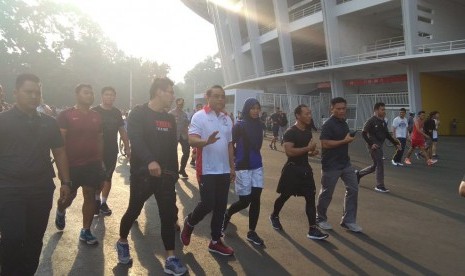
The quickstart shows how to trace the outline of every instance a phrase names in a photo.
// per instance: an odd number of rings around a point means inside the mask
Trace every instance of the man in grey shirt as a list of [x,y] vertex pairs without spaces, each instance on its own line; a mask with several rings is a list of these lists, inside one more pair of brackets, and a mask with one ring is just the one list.
[[338,97],[331,100],[331,110],[332,116],[326,121],[322,127],[320,138],[322,150],[322,167],[321,188],[318,200],[317,209],[317,223],[319,227],[325,230],[330,230],[332,227],[327,218],[327,210],[331,201],[336,184],[339,178],[343,179],[346,189],[342,219],[340,225],[345,228],[353,232],[361,232],[362,228],[356,224],[357,207],[358,199],[358,183],[356,174],[350,162],[348,151],[349,144],[354,141],[354,134],[351,135],[349,128],[345,120],[347,105],[345,98]]
[[186,166],[190,153],[190,147],[188,141],[188,129],[189,121],[187,113],[183,111],[184,103],[184,99],[179,97],[176,101],[176,108],[172,110],[168,113],[173,114],[176,120],[177,130],[177,141],[181,144],[182,150],[182,156],[180,166],[179,173],[182,177],[187,178],[188,176],[185,170]]

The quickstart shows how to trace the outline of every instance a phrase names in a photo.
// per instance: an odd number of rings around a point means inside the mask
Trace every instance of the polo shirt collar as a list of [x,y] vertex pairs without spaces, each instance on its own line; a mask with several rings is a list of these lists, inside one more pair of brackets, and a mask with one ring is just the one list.
[[33,112],[32,116],[20,110],[17,106],[18,105],[14,105],[13,110],[16,116],[23,118],[40,118],[42,116],[41,113],[36,110]]
[[[213,111],[209,105],[205,105],[204,108],[203,108],[206,113],[209,113]],[[226,115],[228,114],[223,111],[220,111],[220,114]]]

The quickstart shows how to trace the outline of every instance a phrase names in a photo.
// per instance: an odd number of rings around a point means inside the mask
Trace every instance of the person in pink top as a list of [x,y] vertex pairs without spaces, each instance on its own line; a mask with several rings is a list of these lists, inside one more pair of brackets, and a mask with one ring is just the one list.
[[[425,146],[425,139],[431,139],[423,130],[423,126],[425,121],[425,111],[418,111],[418,117],[415,121],[412,132],[411,137],[411,146],[407,153],[405,160],[404,159],[405,164],[410,165],[412,164],[410,158],[411,154],[413,153],[415,149],[419,149],[424,156],[430,156],[426,153]],[[436,162],[431,159],[427,159],[426,162],[428,166],[432,166]]]

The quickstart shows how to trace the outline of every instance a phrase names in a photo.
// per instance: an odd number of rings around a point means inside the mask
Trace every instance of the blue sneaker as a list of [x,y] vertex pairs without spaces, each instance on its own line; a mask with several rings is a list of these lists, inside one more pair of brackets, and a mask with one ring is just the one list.
[[165,273],[173,275],[178,276],[184,275],[187,271],[187,269],[181,262],[178,258],[174,257],[170,257],[166,259],[164,270]]
[[56,212],[55,224],[57,229],[61,231],[65,228],[66,222],[65,218],[65,214],[61,215],[57,213]]
[[122,243],[118,241],[117,243],[116,241],[116,246],[118,257],[118,262],[121,264],[126,264],[124,265],[130,264],[132,263],[132,259],[130,255],[129,243]]
[[80,233],[80,238],[79,236],[80,241],[82,241],[88,244],[89,245],[97,245],[98,243],[98,242],[95,236],[93,236],[90,230],[91,229],[82,229]]

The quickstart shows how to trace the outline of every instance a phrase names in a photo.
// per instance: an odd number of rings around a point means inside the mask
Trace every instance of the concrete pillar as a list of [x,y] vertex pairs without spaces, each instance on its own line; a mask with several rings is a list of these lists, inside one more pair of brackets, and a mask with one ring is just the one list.
[[264,71],[264,64],[262,48],[259,39],[260,36],[258,23],[259,17],[256,8],[256,0],[244,0],[246,23],[249,37],[250,45],[252,60],[254,67],[254,73],[256,77],[263,75]]
[[222,63],[223,75],[226,85],[230,84],[235,82],[235,68],[232,67],[232,63],[231,59],[232,51],[230,43],[227,43],[231,40],[226,36],[229,36],[229,31],[225,21],[225,17],[220,16],[220,12],[223,13],[225,12],[218,8],[218,6],[214,4],[209,4],[209,13],[213,21],[215,31],[221,59]]
[[330,73],[329,79],[330,79],[331,86],[331,90],[332,98],[337,97],[344,97],[343,81],[340,76],[337,72],[332,72],[334,73]]
[[281,0],[273,0],[273,4],[276,21],[276,27],[277,31],[283,70],[285,72],[293,71],[294,63],[293,51],[292,46],[291,35],[289,29],[289,18],[287,1]]
[[407,76],[408,92],[409,108],[411,112],[415,112],[415,113],[421,110],[422,108],[421,88],[420,81],[420,75],[417,69],[414,65],[407,65]]
[[402,0],[402,10],[403,20],[404,38],[406,50],[406,55],[410,55],[415,53],[415,47],[418,43],[418,19],[417,0]]
[[242,40],[240,31],[238,14],[233,12],[228,12],[227,14],[229,30],[230,35],[232,44],[232,50],[235,62],[235,69],[238,80],[236,81],[241,81],[245,79],[246,76],[242,75],[246,72],[242,69],[245,68],[244,57],[242,50]]
[[329,65],[333,65],[337,64],[337,61],[340,56],[338,24],[338,19],[335,13],[336,7],[336,1],[332,1],[322,0],[321,2],[322,6],[323,24],[325,35],[325,39],[327,56]]

